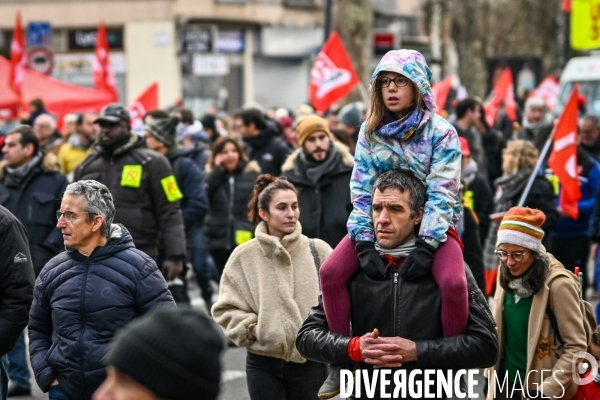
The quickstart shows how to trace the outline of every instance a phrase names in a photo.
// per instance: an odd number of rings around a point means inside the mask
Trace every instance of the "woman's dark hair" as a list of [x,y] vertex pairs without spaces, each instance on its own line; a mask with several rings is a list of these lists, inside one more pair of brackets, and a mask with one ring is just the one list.
[[592,344],[597,345],[595,346],[600,346],[600,326],[597,326],[592,334],[591,339]]
[[239,155],[239,160],[246,160],[246,156],[244,151],[242,147],[238,141],[230,137],[219,137],[213,145],[211,149],[211,154],[207,162],[210,167],[214,167],[214,160],[218,154],[222,152],[227,144],[230,143],[234,146]]
[[42,99],[38,98],[33,98],[28,104],[30,108],[33,107],[34,107],[36,112],[38,111],[42,111],[46,110],[46,107]]
[[259,214],[259,209],[269,211],[269,206],[273,196],[273,193],[278,190],[291,190],[297,194],[297,191],[293,184],[288,181],[285,177],[275,177],[269,174],[262,174],[257,179],[253,190],[251,199],[247,206],[249,210],[248,215],[249,220],[257,226],[262,220]]
[[330,132],[335,136],[337,140],[347,146],[352,154],[353,155],[354,155],[356,147],[356,146],[350,134],[348,134],[345,130],[341,129],[330,129]]
[[508,285],[509,282],[517,279],[522,278],[524,287],[530,289],[536,294],[544,286],[546,277],[549,270],[549,262],[548,258],[540,253],[529,250],[534,259],[533,263],[523,275],[516,277],[511,274],[505,262],[500,261],[500,284],[503,289],[508,292],[512,292]]

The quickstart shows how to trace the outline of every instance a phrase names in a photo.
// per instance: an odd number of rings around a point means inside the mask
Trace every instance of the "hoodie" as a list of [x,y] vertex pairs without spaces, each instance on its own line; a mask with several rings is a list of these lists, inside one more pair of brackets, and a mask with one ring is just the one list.
[[[461,160],[460,144],[456,130],[450,123],[435,113],[435,103],[430,84],[431,73],[422,54],[413,50],[396,50],[386,53],[376,68],[371,79],[372,91],[374,79],[383,71],[396,72],[409,78],[416,84],[423,98],[425,106],[400,121],[395,120],[381,126],[367,139],[366,122],[361,125],[355,156],[355,165],[350,183],[354,208],[348,222],[348,231],[351,239],[358,241],[375,241],[371,209],[372,193],[376,179],[383,172],[394,169],[410,170],[427,185],[427,201],[424,208],[424,216],[420,229],[419,236],[432,246],[436,247],[447,239],[446,233],[449,228],[455,226],[460,214],[460,204],[458,196],[460,182]],[[405,129],[403,124],[413,123],[414,127]]]

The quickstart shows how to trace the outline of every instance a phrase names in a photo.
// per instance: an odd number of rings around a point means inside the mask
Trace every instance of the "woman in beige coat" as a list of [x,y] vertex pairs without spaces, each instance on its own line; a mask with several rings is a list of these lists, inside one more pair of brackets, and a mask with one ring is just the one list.
[[251,400],[277,399],[317,399],[317,393],[326,376],[325,365],[302,358],[295,346],[296,336],[311,307],[317,304],[319,294],[318,267],[333,250],[325,242],[318,239],[309,239],[301,233],[297,194],[293,185],[283,178],[275,178],[270,175],[261,175],[257,180],[249,207],[249,219],[256,224],[255,238],[237,247],[227,262],[221,279],[219,298],[212,308],[213,317],[223,328],[226,335],[237,345],[248,349],[246,365],[247,381]]
[[[541,211],[523,207],[513,207],[505,215],[499,227],[496,254],[500,261],[499,277],[492,312],[497,324],[499,343],[499,360],[494,367],[487,370],[489,387],[487,399],[520,399],[522,395],[529,398],[553,398],[570,399],[578,389],[572,378],[572,359],[577,352],[585,352],[587,348],[586,335],[579,299],[579,284],[574,275],[542,247],[544,215]],[[556,318],[556,325],[562,341],[551,326],[549,314]],[[504,390],[499,389],[497,382],[504,386]],[[547,305],[551,311],[547,314]]]

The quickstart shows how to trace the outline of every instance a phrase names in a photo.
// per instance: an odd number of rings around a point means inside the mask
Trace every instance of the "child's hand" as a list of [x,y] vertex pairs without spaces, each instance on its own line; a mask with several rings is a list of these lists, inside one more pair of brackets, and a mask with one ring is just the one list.
[[414,280],[419,279],[430,273],[432,266],[434,256],[435,248],[427,243],[422,238],[417,238],[416,243],[416,247],[404,261],[399,271],[402,278],[408,280]]

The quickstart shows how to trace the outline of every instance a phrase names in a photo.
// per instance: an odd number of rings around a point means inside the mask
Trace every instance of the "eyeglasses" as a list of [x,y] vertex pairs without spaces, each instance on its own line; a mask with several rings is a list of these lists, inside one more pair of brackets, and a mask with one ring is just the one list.
[[507,261],[508,257],[510,256],[515,262],[519,262],[522,261],[524,256],[527,252],[527,250],[523,251],[520,251],[509,253],[505,251],[501,250],[496,250],[495,253],[498,258],[503,262]]
[[387,77],[383,77],[379,79],[378,80],[378,86],[381,88],[389,87],[389,86],[393,80],[396,87],[403,87],[407,86],[410,81],[410,79],[406,77],[402,76],[398,76],[393,79]]
[[64,217],[65,221],[70,223],[71,222],[75,219],[76,214],[92,214],[94,213],[85,212],[81,212],[65,211],[57,210],[56,213],[57,220],[60,220],[61,217]]

